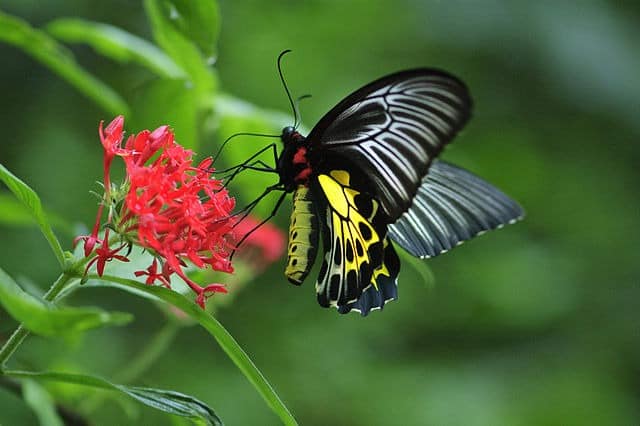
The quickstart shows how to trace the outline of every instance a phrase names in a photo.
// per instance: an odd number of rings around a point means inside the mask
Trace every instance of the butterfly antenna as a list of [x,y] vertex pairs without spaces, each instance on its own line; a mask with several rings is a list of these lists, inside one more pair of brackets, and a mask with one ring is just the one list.
[[282,70],[281,62],[284,55],[292,51],[288,49],[280,53],[277,60],[277,66],[279,75],[284,88],[291,106],[294,116],[294,128],[296,128],[298,124],[298,115],[297,110],[289,89],[284,78]]
[[306,94],[297,98],[295,102],[295,109],[297,116],[300,120],[299,121],[295,126],[294,124],[294,129],[298,130],[297,129],[298,125],[302,124],[301,123],[301,116],[299,108],[300,101],[310,98],[313,96],[310,94]]
[[273,138],[278,138],[281,136],[279,135],[274,135],[257,133],[247,132],[241,132],[232,135],[225,140],[221,145],[215,155],[213,159],[213,163],[215,163],[222,151],[226,144],[231,140],[236,137],[241,136],[253,136]]

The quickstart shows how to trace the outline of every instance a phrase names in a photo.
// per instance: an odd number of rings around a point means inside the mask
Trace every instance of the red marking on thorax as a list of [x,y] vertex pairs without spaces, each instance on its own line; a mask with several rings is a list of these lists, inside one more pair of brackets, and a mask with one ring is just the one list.
[[311,174],[312,170],[308,160],[306,156],[307,152],[307,147],[300,147],[295,153],[293,159],[293,165],[301,165],[305,167],[296,175],[294,179],[296,183],[301,184],[307,184],[308,179]]
[[307,185],[306,184],[310,175],[311,175],[312,170],[310,167],[306,167],[300,172],[295,176],[295,179],[296,183],[303,184]]
[[293,163],[296,164],[308,164],[308,162],[306,156],[307,151],[306,147],[300,147],[295,153],[293,159]]

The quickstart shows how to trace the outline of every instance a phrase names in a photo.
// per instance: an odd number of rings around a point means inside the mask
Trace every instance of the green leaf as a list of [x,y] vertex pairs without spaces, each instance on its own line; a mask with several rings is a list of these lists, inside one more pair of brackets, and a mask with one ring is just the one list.
[[39,384],[33,380],[27,379],[22,382],[23,397],[28,406],[33,410],[37,417],[40,426],[63,426],[64,424],[62,420],[58,415],[56,409],[55,404],[50,394]]
[[159,286],[149,286],[136,281],[119,277],[105,275],[101,277],[91,276],[94,280],[100,280],[99,284],[120,288],[138,295],[143,293],[181,309],[184,313],[194,319],[214,337],[225,352],[250,382],[285,425],[297,425],[297,422],[273,388],[233,337],[213,316],[179,293]]
[[49,380],[87,386],[102,389],[119,391],[148,406],[167,413],[202,421],[207,425],[216,426],[224,424],[213,410],[200,400],[188,395],[173,391],[142,387],[137,387],[114,384],[99,377],[86,375],[65,373],[45,372],[5,371],[4,375],[21,378],[44,380]]
[[171,0],[171,2],[165,2],[164,7],[169,12],[169,16],[175,29],[195,44],[206,58],[212,58],[216,53],[216,45],[219,34],[220,25],[218,8],[216,0]]
[[[31,214],[30,210],[13,196],[8,193],[0,193],[0,224],[10,227],[30,227],[37,226],[37,221]],[[45,214],[50,220],[51,225],[64,233],[71,238],[75,237],[73,226],[68,223],[63,218],[50,213]]]
[[50,22],[46,27],[47,32],[59,39],[71,43],[86,43],[99,53],[105,56],[122,63],[134,62],[142,65],[161,77],[172,79],[182,79],[186,78],[185,72],[168,56],[160,49],[150,42],[119,28],[106,24],[74,18],[63,18]]
[[122,114],[127,115],[129,109],[125,101],[112,89],[80,66],[75,60],[70,51],[44,32],[30,26],[27,22],[4,13],[0,12],[0,40],[15,46],[19,48],[60,76],[107,111],[113,115]]
[[[145,0],[144,5],[151,24],[153,35],[158,45],[180,66],[187,72],[198,93],[205,93],[214,90],[216,86],[216,81],[212,69],[209,65],[212,61],[205,51],[201,51],[199,45],[191,39],[192,33],[184,30],[192,18],[190,11],[188,15],[181,14],[187,10],[197,10],[206,6],[194,6],[205,2],[202,0],[194,1],[193,9],[185,6],[183,2],[164,0]],[[207,22],[203,19],[212,19],[213,13],[205,13],[205,15],[197,25],[202,26],[210,25],[214,28],[217,27],[217,22]]]
[[23,291],[7,273],[0,269],[0,303],[13,318],[20,322],[29,330],[37,334],[46,336],[63,335],[69,335],[81,331],[106,325],[122,325],[131,321],[133,316],[127,313],[117,312],[112,313],[96,308],[82,308],[58,307],[51,303],[37,298]]
[[8,193],[2,192],[0,195],[0,222],[4,225],[19,227],[29,226],[35,223],[35,219],[31,216],[30,211],[27,207],[13,196]]
[[33,216],[54,253],[60,265],[64,267],[64,253],[61,246],[52,229],[44,212],[38,195],[25,183],[14,175],[0,163],[0,178],[22,204],[28,209],[29,213]]

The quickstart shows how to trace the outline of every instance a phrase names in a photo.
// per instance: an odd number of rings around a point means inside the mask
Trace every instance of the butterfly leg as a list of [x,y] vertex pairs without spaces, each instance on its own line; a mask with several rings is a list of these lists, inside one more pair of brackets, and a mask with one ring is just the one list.
[[262,160],[255,160],[255,161],[248,163],[246,161],[240,164],[224,169],[215,171],[218,173],[226,173],[234,171],[240,172],[244,170],[253,170],[265,172],[278,173],[275,168],[267,164]]
[[[283,192],[278,199],[270,215],[255,226],[248,232],[244,235],[236,245],[229,258],[231,261],[236,251],[240,248],[240,247],[245,240],[255,231],[267,222],[276,215],[287,193],[286,191],[279,187],[269,187],[265,192],[252,203],[253,205],[251,209],[257,205],[259,201],[272,191],[275,190],[279,190]],[[246,212],[238,222],[236,222],[236,225],[249,214],[250,210]]]
[[239,173],[246,170],[250,170],[267,173],[278,174],[278,171],[265,163],[261,160],[258,160],[251,163],[238,165],[224,171],[236,170],[237,172],[232,173],[228,178],[224,177],[222,179],[224,183],[223,187],[227,188],[228,186]]
[[253,170],[277,174],[278,172],[276,168],[268,165],[263,161],[256,158],[271,149],[274,157],[274,164],[277,164],[278,160],[277,149],[276,144],[270,144],[255,153],[242,163],[238,165],[222,170],[218,171],[218,173],[225,173],[233,171],[233,172],[226,180],[224,185],[225,187],[241,172],[245,170]]
[[253,209],[258,205],[260,201],[273,191],[275,190],[284,191],[284,189],[281,185],[278,184],[267,187],[259,196],[244,207],[233,214],[233,216],[240,216],[240,219],[233,225],[234,227],[243,220],[247,216],[248,216]]

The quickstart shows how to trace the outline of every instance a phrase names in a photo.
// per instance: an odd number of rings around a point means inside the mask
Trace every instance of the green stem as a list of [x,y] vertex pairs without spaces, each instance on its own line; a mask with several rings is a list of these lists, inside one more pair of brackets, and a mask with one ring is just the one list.
[[[0,371],[4,370],[6,363],[19,346],[30,333],[23,325],[19,325],[0,350]],[[44,301],[53,301],[56,297],[66,286],[72,279],[77,278],[74,274],[66,272],[60,275],[43,297]]]

